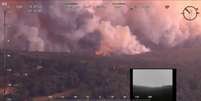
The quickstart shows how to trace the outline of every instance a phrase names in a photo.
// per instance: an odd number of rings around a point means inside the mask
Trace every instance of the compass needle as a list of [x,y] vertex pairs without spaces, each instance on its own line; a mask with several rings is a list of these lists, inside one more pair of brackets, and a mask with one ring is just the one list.
[[191,12],[186,8],[185,9],[190,15]]

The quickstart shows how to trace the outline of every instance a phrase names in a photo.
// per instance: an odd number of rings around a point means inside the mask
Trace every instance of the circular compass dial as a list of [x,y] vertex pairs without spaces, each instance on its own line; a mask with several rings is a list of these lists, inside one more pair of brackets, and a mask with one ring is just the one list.
[[188,6],[186,7],[185,7],[182,13],[185,19],[189,21],[191,21],[195,19],[199,13],[198,10],[199,9],[192,6]]

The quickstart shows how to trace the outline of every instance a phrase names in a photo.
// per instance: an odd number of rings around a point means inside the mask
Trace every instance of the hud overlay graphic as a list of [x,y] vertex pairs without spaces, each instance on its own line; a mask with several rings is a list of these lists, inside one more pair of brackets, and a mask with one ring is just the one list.
[[[55,101],[90,100],[94,101],[99,100],[126,101],[130,101],[130,90],[130,68],[175,68],[177,71],[177,101],[201,101],[201,73],[201,19],[200,15],[201,9],[201,0],[0,0],[0,101]],[[158,88],[159,92],[163,89],[172,93],[169,83],[163,82],[160,84],[154,84],[150,83],[144,83],[149,85],[139,85],[146,86],[146,90],[152,92],[153,88],[164,85],[166,87]],[[146,94],[149,96],[154,98],[154,95]],[[135,85],[140,84],[141,80]]]
[[176,70],[174,69],[133,69],[131,70],[132,80],[131,95],[134,100],[135,101],[162,101],[160,100],[167,101],[176,101],[176,80]]

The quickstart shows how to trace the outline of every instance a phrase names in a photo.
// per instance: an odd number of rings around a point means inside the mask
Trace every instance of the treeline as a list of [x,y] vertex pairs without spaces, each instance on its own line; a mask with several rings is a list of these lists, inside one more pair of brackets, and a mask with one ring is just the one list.
[[[44,57],[31,56],[31,54],[25,55],[15,54],[14,56],[6,61],[10,64],[6,66],[13,68],[13,72],[8,76],[9,81],[16,84],[15,89],[16,87],[16,92],[10,96],[14,97],[16,99],[30,99],[34,97],[41,96],[46,96],[57,93],[74,89],[74,92],[68,96],[70,97],[76,95],[81,97],[90,96],[96,97],[100,96],[107,97],[110,95],[117,96],[129,95],[129,70],[118,69],[112,65],[104,64],[100,61],[93,58],[85,57],[84,58],[78,55],[70,56],[54,57],[48,56],[48,58]],[[27,73],[27,75],[24,74]]]

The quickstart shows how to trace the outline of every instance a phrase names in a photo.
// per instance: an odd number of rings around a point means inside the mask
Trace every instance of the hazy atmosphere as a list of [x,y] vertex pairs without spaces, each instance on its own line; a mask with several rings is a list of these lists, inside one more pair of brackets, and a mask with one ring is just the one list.
[[135,70],[134,68],[133,73],[133,85],[143,86],[150,87],[154,87],[167,86],[172,85],[172,70],[162,70],[158,69],[160,70],[143,69],[140,70],[140,69]]
[[[185,6],[191,4],[196,7],[201,5],[198,1],[162,1],[158,0],[148,1],[122,0],[122,2],[126,3],[126,6],[119,8],[115,8],[110,5],[112,1],[104,0],[76,0],[78,1],[70,0],[38,0],[42,7],[42,12],[31,14],[15,8],[10,8],[10,12],[6,16],[6,22],[10,26],[7,33],[7,38],[11,40],[11,45],[7,48],[20,50],[58,52],[90,52],[98,55],[121,54],[127,54],[132,55],[144,53],[152,51],[170,48],[180,48],[189,47],[191,48],[200,47],[201,39],[201,18],[199,17],[191,22],[186,21],[183,17],[181,13]],[[24,0],[12,0],[8,1],[8,5],[21,4],[29,4],[29,2]],[[71,1],[77,2],[79,7],[75,8],[69,8],[63,3],[73,2]],[[0,46],[3,47],[2,42],[3,44],[3,28],[0,28]],[[2,24],[3,12],[0,16],[1,24]],[[165,5],[171,5],[167,10]],[[136,8],[130,11],[130,7]],[[0,10],[2,13],[2,7]]]

